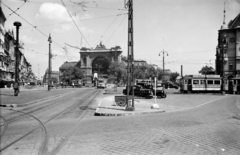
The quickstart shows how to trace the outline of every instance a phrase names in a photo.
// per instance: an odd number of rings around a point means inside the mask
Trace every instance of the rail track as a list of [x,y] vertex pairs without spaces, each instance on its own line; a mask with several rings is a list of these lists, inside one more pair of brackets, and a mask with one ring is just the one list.
[[[41,128],[43,132],[42,137],[42,141],[41,146],[39,149],[39,155],[48,154],[54,154],[60,149],[63,144],[63,142],[59,142],[59,144],[53,149],[49,153],[48,146],[48,136],[46,126],[46,124],[57,118],[57,117],[62,115],[74,109],[75,109],[81,105],[80,111],[81,110],[83,111],[73,127],[69,130],[68,134],[64,135],[65,139],[65,140],[69,137],[76,127],[81,119],[84,117],[89,104],[99,95],[100,91],[99,90],[97,91],[95,90],[91,92],[84,91],[82,94],[82,98],[75,103],[55,114],[54,114],[45,120],[43,121],[36,117],[34,115],[42,111],[47,109],[52,108],[58,103],[58,101],[64,102],[69,100],[69,98],[75,97],[77,93],[80,93],[78,91],[74,93],[70,94],[68,94],[66,98],[65,96],[49,101],[44,101],[40,103],[42,104],[37,104],[37,106],[31,106],[17,110],[1,108],[1,110],[7,110],[11,111],[11,112],[1,117],[4,123],[2,124],[1,124],[0,128],[3,128],[0,138],[2,137],[7,130],[8,126],[13,123],[24,119],[25,118],[30,117],[35,120],[40,124],[36,127],[32,129],[26,133],[16,138],[10,142],[6,144],[0,148],[0,153],[1,153],[11,146],[20,141],[38,129]],[[84,105],[81,104],[84,103]]]

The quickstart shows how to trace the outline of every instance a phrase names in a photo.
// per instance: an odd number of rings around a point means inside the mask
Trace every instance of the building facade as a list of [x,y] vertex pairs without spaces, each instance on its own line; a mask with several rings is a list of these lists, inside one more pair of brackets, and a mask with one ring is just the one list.
[[[6,31],[4,26],[6,19],[1,7],[0,8],[0,88],[5,87],[10,87],[13,83],[15,80],[15,48],[16,40],[14,39],[14,35],[13,31],[7,30],[9,31]],[[19,51],[19,71],[19,80],[21,84],[30,82],[35,78],[31,70],[31,65],[27,60],[22,52],[23,48],[20,48]]]
[[[55,83],[59,83],[59,71],[51,71],[50,75],[51,73],[50,77],[51,75],[51,79],[50,82]],[[46,71],[43,77],[43,83],[47,84],[49,80],[48,75],[49,77],[49,73],[47,68]]]
[[[230,78],[240,76],[240,12],[237,16],[226,25],[225,22],[225,18],[224,20],[223,24],[218,32],[218,43],[216,51],[216,74],[218,74],[226,78]],[[225,10],[224,11],[225,14]]]
[[121,57],[122,51],[119,49],[122,49],[118,46],[108,49],[101,43],[98,45],[97,45],[95,49],[81,48],[80,53],[80,61],[81,63],[80,68],[82,71],[84,75],[84,77],[83,82],[87,85],[92,85],[94,82],[94,74],[96,75],[97,73],[98,77],[107,77],[108,75],[107,73],[110,63],[114,61],[121,61]]

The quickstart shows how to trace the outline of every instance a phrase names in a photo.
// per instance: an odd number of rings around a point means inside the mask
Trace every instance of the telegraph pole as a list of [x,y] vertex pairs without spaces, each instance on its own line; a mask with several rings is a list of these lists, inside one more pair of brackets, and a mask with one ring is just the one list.
[[51,76],[51,47],[52,39],[51,41],[51,36],[49,33],[48,43],[49,41],[49,58],[48,71],[48,91],[52,90],[51,89],[51,80],[50,82]]
[[18,96],[19,92],[20,94],[19,81],[19,28],[21,25],[21,23],[16,21],[15,23],[14,21],[14,26],[16,26],[16,40],[15,55],[15,75],[14,90],[14,96]]
[[126,99],[127,104],[125,105],[127,105],[125,110],[128,111],[133,111],[134,109],[134,89],[131,90],[133,91],[132,96],[132,104],[130,105],[128,101],[129,101],[130,97],[129,95],[131,87],[132,88],[133,88],[134,84],[133,70],[134,66],[134,58],[133,41],[133,0],[128,0],[128,2],[125,1],[125,7],[128,8],[128,57],[127,74],[127,101]]

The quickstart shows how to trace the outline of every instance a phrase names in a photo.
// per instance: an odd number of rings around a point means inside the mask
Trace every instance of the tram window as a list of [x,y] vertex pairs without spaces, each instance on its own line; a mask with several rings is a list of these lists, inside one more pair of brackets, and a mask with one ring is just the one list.
[[213,80],[207,80],[207,84],[213,84]]
[[192,80],[188,80],[188,84],[193,84],[191,83],[192,81]]
[[215,80],[214,83],[216,85],[220,85],[220,80]]
[[240,86],[240,80],[236,80],[238,86],[239,84]]
[[205,80],[200,80],[200,84],[205,84]]
[[199,80],[193,80],[193,84],[198,85],[199,84]]

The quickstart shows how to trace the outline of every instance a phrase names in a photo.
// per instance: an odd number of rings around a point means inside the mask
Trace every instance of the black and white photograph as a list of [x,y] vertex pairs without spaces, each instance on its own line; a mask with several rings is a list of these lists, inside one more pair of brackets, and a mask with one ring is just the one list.
[[240,155],[240,0],[0,0],[0,155],[7,155]]

